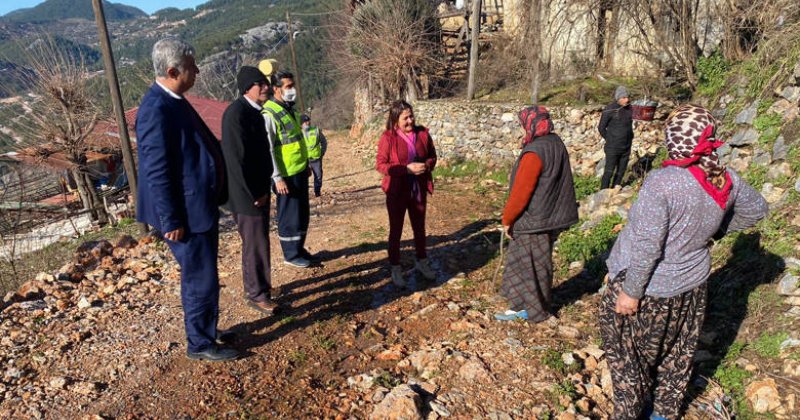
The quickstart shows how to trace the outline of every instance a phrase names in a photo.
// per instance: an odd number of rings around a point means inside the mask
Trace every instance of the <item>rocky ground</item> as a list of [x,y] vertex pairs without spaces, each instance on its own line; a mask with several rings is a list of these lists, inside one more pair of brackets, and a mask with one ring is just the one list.
[[[409,290],[392,286],[385,260],[388,223],[378,177],[365,156],[354,155],[349,138],[333,135],[327,165],[323,199],[315,200],[308,247],[323,258],[320,266],[303,270],[282,265],[277,237],[272,235],[274,292],[287,310],[281,315],[264,318],[243,304],[240,266],[240,240],[229,218],[223,218],[220,249],[221,326],[238,334],[236,347],[249,353],[242,361],[217,364],[186,359],[179,293],[179,270],[164,244],[147,237],[138,240],[128,237],[88,243],[76,252],[73,260],[54,273],[42,273],[5,297],[0,322],[0,418],[240,418],[429,419],[606,418],[610,410],[610,378],[596,326],[601,278],[588,259],[572,261],[559,255],[555,307],[559,320],[534,326],[524,322],[499,323],[491,315],[506,308],[497,294],[500,241],[497,222],[505,190],[500,183],[484,178],[441,178],[429,203],[427,227],[437,280],[431,284],[413,281]],[[800,296],[796,280],[777,281],[784,269],[760,254],[771,266],[759,272],[750,259],[731,258],[751,248],[744,235],[715,256],[714,291],[727,308],[712,309],[697,362],[698,370],[687,418],[727,418],[723,412],[736,409],[736,400],[720,386],[715,366],[732,366],[731,374],[747,387],[742,397],[751,412],[769,414],[778,418],[795,418],[800,368],[790,348],[800,342],[780,335],[775,357],[759,357],[759,353],[741,347],[726,365],[735,341],[757,339],[777,318],[786,332],[797,324],[771,283],[783,284],[782,293]],[[635,193],[630,189],[601,192],[586,199],[595,212],[622,213]],[[754,284],[740,272],[768,273],[772,276]],[[413,258],[406,240],[403,265],[411,270]],[[729,300],[724,291],[745,299]],[[753,299],[754,294],[777,297]]]

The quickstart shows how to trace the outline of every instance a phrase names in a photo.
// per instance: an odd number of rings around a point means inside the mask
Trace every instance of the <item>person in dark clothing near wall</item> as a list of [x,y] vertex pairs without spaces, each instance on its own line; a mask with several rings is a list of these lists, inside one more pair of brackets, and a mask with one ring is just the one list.
[[222,148],[227,165],[229,199],[225,207],[232,212],[242,240],[242,273],[245,297],[250,307],[269,316],[278,308],[270,297],[271,284],[270,244],[268,236],[270,217],[270,187],[273,170],[272,160],[268,158],[270,152],[264,120],[261,114],[262,106],[267,100],[269,86],[266,77],[255,67],[243,66],[237,76],[237,86],[242,96],[230,104],[223,115],[222,128]]
[[618,86],[614,94],[615,101],[604,108],[598,127],[599,132],[605,140],[604,152],[606,156],[604,172],[601,181],[601,188],[605,189],[621,184],[629,161],[633,137],[632,111],[630,105],[629,91],[623,86]]
[[508,301],[511,309],[494,317],[499,320],[525,319],[536,323],[548,320],[551,316],[550,309],[553,271],[552,254],[553,246],[560,233],[578,221],[578,213],[568,152],[560,137],[552,132],[553,124],[547,109],[540,106],[532,106],[521,110],[519,120],[526,133],[522,146],[522,150],[512,173],[510,192],[502,217],[502,223],[507,234],[511,238],[500,292]]

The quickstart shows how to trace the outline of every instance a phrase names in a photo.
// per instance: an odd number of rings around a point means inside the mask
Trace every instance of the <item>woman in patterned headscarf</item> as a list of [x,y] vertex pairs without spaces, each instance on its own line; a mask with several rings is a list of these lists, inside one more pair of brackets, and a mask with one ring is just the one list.
[[720,162],[716,149],[723,143],[716,138],[717,122],[707,109],[691,105],[681,105],[667,118],[665,130],[669,158],[662,169],[654,171],[647,177],[629,214],[628,222],[616,242],[607,261],[610,281],[602,299],[600,314],[601,335],[611,371],[614,390],[614,419],[637,419],[649,412],[651,419],[678,419],[691,372],[692,362],[706,307],[706,284],[710,271],[709,240],[715,235],[751,227],[767,214],[767,204],[761,195]]
[[519,115],[520,122],[526,134],[522,144],[522,150],[511,176],[510,194],[503,215],[502,222],[506,232],[511,239],[500,293],[508,299],[511,309],[495,316],[498,320],[526,319],[532,322],[542,322],[550,317],[551,288],[552,284],[552,247],[560,232],[578,221],[578,214],[568,153],[561,139],[552,132],[553,125],[546,107],[532,106],[522,110]]

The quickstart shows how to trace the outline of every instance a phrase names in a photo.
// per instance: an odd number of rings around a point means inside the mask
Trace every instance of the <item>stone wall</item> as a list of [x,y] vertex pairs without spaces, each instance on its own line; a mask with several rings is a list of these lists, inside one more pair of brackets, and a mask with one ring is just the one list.
[[[510,164],[518,153],[520,142],[524,133],[517,119],[517,113],[525,106],[520,103],[495,103],[443,100],[417,101],[414,107],[417,122],[429,128],[436,145],[438,154],[446,164],[466,160],[482,161],[489,166]],[[562,138],[569,149],[574,171],[584,175],[590,175],[601,171],[604,155],[602,150],[603,140],[596,129],[603,107],[592,106],[583,108],[563,107],[550,108],[556,131]],[[661,121],[645,122],[635,121],[634,158],[655,153],[661,141]],[[665,110],[659,110],[656,117],[664,118]]]

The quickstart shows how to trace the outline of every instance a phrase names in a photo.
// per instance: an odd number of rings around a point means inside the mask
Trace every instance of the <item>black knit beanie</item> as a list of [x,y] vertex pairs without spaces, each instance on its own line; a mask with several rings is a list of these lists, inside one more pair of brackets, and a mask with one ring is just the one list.
[[248,90],[255,84],[261,82],[268,83],[265,76],[258,68],[250,66],[243,66],[239,71],[237,75],[237,84],[240,94],[244,94]]

